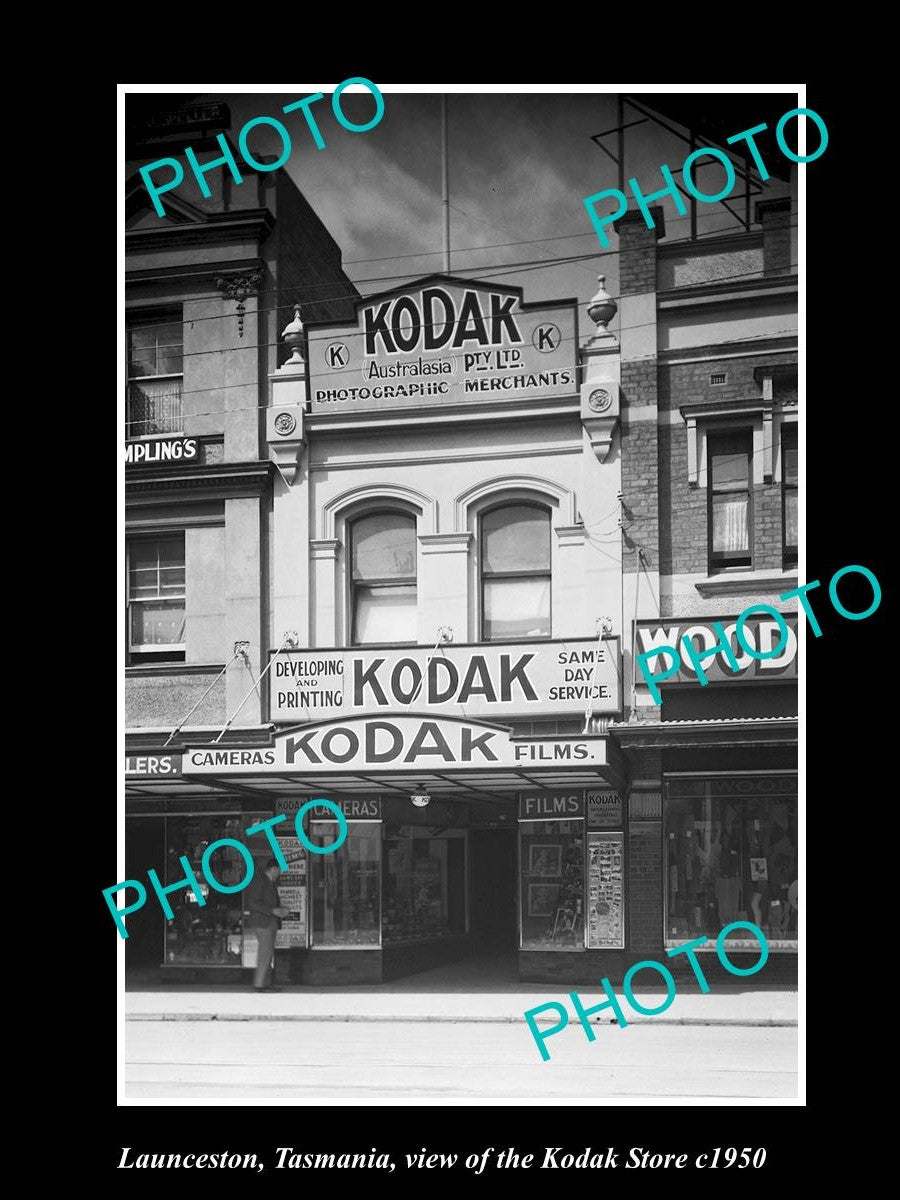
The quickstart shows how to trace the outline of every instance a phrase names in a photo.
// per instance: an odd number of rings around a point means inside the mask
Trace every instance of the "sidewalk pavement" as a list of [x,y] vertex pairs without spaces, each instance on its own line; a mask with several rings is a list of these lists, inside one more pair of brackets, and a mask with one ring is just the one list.
[[[169,985],[166,990],[127,991],[125,995],[125,1016],[127,1021],[235,1021],[514,1023],[523,1022],[525,1011],[555,1001],[564,1005],[571,1024],[578,1019],[567,993],[574,990],[586,1009],[607,999],[600,985],[559,986],[512,982],[462,991],[441,985],[439,978],[433,987],[410,989],[408,979],[382,985],[342,988],[287,986],[279,993],[256,993],[249,985],[226,988],[221,985]],[[617,988],[616,993],[629,1024],[776,1026],[796,1026],[798,1017],[797,991],[715,987],[706,995],[679,983],[674,1003],[660,1016],[643,1016],[635,1012]],[[635,992],[636,999],[645,1007],[659,1007],[665,999],[665,989]],[[554,1024],[560,1019],[559,1010],[552,1008],[535,1019],[541,1024]],[[612,1008],[590,1017],[591,1023],[606,1024],[615,1022]]]

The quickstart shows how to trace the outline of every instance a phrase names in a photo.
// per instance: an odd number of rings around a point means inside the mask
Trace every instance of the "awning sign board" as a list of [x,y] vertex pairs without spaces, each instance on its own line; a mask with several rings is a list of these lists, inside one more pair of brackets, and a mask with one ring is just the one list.
[[607,739],[597,736],[570,736],[513,738],[504,727],[454,718],[432,718],[418,714],[387,717],[352,717],[346,720],[322,722],[276,734],[272,746],[245,749],[204,746],[186,750],[183,762],[183,775],[334,774],[336,768],[349,772],[415,772],[550,767],[564,769],[607,766]]
[[359,649],[319,649],[279,653],[269,674],[272,721],[292,722],[379,712],[385,715],[414,703],[415,710],[456,715],[463,704],[467,716],[491,720],[513,716],[583,712],[590,703],[596,715],[621,712],[621,697],[618,638],[611,638],[598,643],[597,639],[575,639],[513,644],[440,647],[436,654],[430,647],[373,650]]

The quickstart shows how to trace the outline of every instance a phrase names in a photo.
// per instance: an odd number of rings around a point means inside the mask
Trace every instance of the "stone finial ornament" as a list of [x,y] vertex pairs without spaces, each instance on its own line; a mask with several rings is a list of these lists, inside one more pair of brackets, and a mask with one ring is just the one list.
[[606,275],[598,275],[599,289],[587,305],[588,314],[598,327],[598,334],[606,334],[608,324],[618,312],[618,306],[616,302],[608,293],[605,288]]
[[286,361],[285,366],[292,365],[303,365],[303,346],[305,334],[300,314],[300,304],[294,304],[294,318],[287,324],[282,332],[282,336],[285,342],[292,351],[291,358]]

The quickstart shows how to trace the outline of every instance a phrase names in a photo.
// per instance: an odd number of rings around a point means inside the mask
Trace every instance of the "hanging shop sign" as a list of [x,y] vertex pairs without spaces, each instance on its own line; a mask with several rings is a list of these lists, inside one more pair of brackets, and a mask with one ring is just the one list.
[[573,396],[577,393],[576,355],[577,321],[575,301],[525,304],[522,289],[433,275],[407,286],[357,301],[356,321],[340,325],[308,326],[310,392],[313,412],[344,413],[364,410],[421,407],[427,408],[497,399],[514,401],[544,397]]
[[333,774],[336,768],[346,772],[424,773],[429,770],[466,769],[478,771],[521,767],[592,768],[607,766],[607,742],[603,736],[573,736],[512,738],[509,729],[474,721],[445,717],[432,719],[404,715],[387,718],[354,717],[341,721],[328,721],[277,734],[271,747],[248,749],[199,747],[187,750],[183,758],[183,774],[187,777],[198,775]]
[[181,774],[182,756],[179,754],[161,754],[149,755],[127,755],[125,761],[125,777],[155,777],[176,776]]
[[[363,819],[382,820],[381,798],[377,796],[365,798],[353,798],[339,799],[329,796],[331,802],[337,804],[347,819]],[[283,813],[293,819],[299,809],[315,797],[307,794],[300,796],[280,796],[276,798],[275,807],[276,814]],[[337,820],[334,812],[323,805],[309,810],[309,819]]]
[[418,712],[456,713],[463,704],[467,715],[492,719],[508,716],[583,711],[590,702],[596,715],[621,712],[621,698],[618,638],[611,638],[598,645],[597,639],[578,639],[492,646],[443,646],[435,654],[430,647],[396,650],[337,649],[279,652],[269,675],[271,720],[295,723],[299,720],[377,712],[388,714],[413,705]]
[[[736,634],[736,616],[688,618],[681,621],[671,619],[636,622],[635,652],[639,655],[663,646],[681,647],[685,635],[702,655],[720,642],[720,635],[713,626],[720,621],[739,666],[736,672],[722,652],[703,660],[702,668],[710,683],[751,681],[764,683],[797,679],[797,618],[795,614],[783,613],[783,619],[787,627],[786,641],[777,622],[763,616],[748,618],[743,629],[744,640],[757,652],[769,653],[785,640],[782,652],[770,658],[755,658],[739,645]],[[678,671],[665,679],[666,685],[698,683],[697,672],[689,654],[683,654]],[[669,659],[665,658],[661,661],[668,665]]]
[[520,793],[518,797],[518,815],[520,820],[573,819],[584,817],[585,809],[584,790],[555,790],[544,792]]
[[622,826],[622,800],[618,791],[605,789],[587,792],[587,812],[588,828],[617,827]]
[[152,464],[173,461],[196,461],[198,454],[198,440],[194,438],[184,438],[162,439],[158,438],[128,442],[125,447],[125,465]]

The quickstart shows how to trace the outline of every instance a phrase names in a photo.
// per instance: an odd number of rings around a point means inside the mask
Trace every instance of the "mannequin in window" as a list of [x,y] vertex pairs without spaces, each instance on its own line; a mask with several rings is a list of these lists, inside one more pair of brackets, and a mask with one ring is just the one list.
[[770,877],[771,897],[769,917],[771,932],[777,936],[786,936],[792,910],[787,896],[790,886],[796,875],[796,850],[784,827],[776,823],[773,827],[770,852]]
[[770,890],[769,879],[769,858],[765,841],[760,831],[760,819],[753,819],[752,831],[748,840],[750,848],[748,870],[749,868],[749,879],[750,907],[753,921],[760,929],[764,928],[763,904],[766,906],[766,919],[768,914]]
[[728,924],[736,919],[740,907],[741,881],[739,870],[739,854],[737,849],[733,847],[731,835],[723,831],[721,835],[721,843],[719,876],[716,881],[716,896],[719,920],[722,925]]

